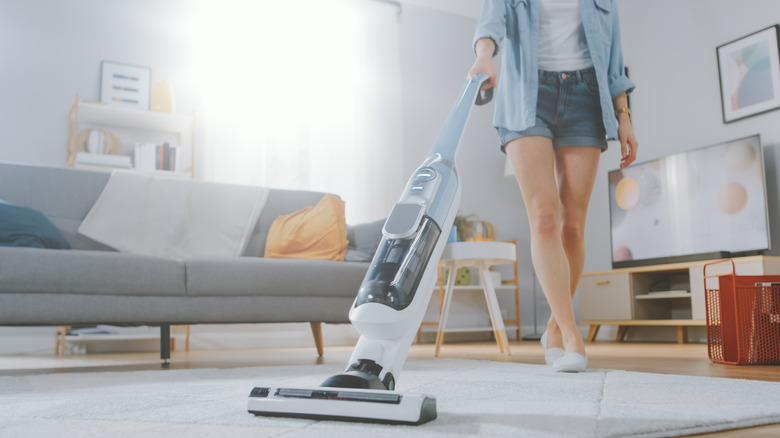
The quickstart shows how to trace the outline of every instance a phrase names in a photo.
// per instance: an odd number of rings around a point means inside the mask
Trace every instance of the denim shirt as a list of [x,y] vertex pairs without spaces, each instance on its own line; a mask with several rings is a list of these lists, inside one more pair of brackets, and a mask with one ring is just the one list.
[[[538,84],[537,50],[539,22],[539,0],[484,0],[474,39],[475,51],[477,40],[490,37],[496,44],[495,57],[505,38],[509,41],[504,46],[503,59],[499,74],[500,84],[496,91],[494,126],[514,131],[523,131],[535,124]],[[613,99],[624,92],[630,92],[636,86],[625,76],[616,0],[579,0],[580,11],[587,43],[599,85],[599,92],[604,126],[608,139],[616,139],[618,123],[614,113]]]

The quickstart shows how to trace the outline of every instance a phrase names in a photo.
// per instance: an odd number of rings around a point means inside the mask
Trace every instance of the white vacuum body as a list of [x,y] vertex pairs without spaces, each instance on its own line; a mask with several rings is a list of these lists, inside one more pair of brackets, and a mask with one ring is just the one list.
[[444,124],[426,159],[409,180],[400,199],[394,206],[383,227],[383,236],[349,314],[350,320],[361,335],[344,373],[332,376],[316,388],[255,387],[249,396],[248,411],[256,415],[294,417],[402,424],[421,424],[436,418],[436,399],[429,395],[394,392],[395,385],[417,331],[424,317],[438,274],[438,264],[459,207],[461,190],[455,165],[455,154],[472,105],[487,103],[491,97],[490,89],[483,98],[479,90],[489,78],[486,74],[479,74],[469,79]]

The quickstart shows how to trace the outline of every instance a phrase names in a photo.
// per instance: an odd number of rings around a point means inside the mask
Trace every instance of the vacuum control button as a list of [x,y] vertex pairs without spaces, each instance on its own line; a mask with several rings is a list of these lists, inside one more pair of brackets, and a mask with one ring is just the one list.
[[436,178],[436,173],[434,169],[428,168],[419,169],[413,178],[415,182],[423,182],[432,180]]

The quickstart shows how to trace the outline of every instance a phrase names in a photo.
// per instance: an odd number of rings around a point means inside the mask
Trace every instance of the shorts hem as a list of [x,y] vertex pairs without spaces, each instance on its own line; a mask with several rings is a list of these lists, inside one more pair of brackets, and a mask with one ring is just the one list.
[[565,147],[576,146],[588,146],[597,147],[601,148],[602,152],[606,151],[608,147],[606,139],[599,139],[594,137],[582,136],[575,136],[571,137],[560,137],[554,139],[553,144],[556,147],[561,146]]
[[517,139],[532,136],[542,136],[552,139],[554,147],[574,147],[578,146],[599,147],[603,153],[609,148],[606,139],[600,139],[595,137],[583,136],[562,137],[554,138],[551,131],[547,127],[534,126],[520,132],[510,131],[498,128],[501,143],[500,148],[501,152],[506,153],[505,149],[508,143]]
[[553,137],[551,130],[545,127],[539,126],[533,126],[520,132],[506,130],[498,127],[498,131],[501,141],[500,148],[502,152],[506,153],[505,149],[507,144],[519,138],[534,136],[543,136],[552,139]]

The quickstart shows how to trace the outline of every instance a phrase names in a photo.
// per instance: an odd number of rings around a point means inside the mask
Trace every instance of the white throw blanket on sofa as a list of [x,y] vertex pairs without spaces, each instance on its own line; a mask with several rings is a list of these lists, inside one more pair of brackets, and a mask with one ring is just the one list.
[[114,171],[103,191],[77,230],[82,234],[122,252],[180,259],[199,256],[218,257],[234,257],[242,255],[267,198],[269,190],[263,187],[234,185],[200,181],[150,176],[130,172]]

